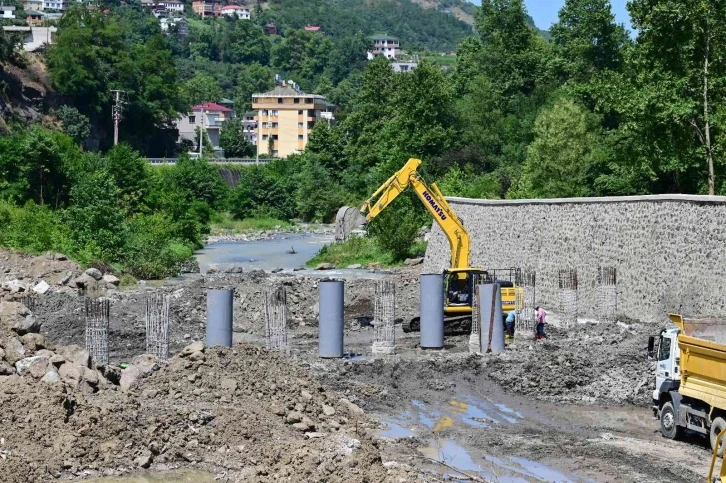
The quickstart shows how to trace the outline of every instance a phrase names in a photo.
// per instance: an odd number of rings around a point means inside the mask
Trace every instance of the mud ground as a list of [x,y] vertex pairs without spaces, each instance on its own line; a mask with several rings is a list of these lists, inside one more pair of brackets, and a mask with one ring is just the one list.
[[[112,295],[109,342],[112,364],[129,360],[145,351],[143,302],[149,292],[164,291],[172,300],[172,352],[177,353],[193,340],[203,340],[206,288],[235,288],[235,342],[250,344],[211,353],[202,370],[180,360],[146,378],[132,395],[115,393],[83,399],[85,419],[74,421],[57,408],[45,445],[59,451],[58,478],[97,476],[110,468],[113,474],[135,471],[137,454],[157,440],[139,428],[160,428],[159,437],[167,437],[165,458],[155,459],[150,468],[164,470],[180,466],[210,470],[223,481],[306,481],[305,474],[298,474],[306,463],[311,469],[307,481],[344,481],[350,468],[359,465],[360,474],[349,481],[439,481],[446,479],[510,482],[533,481],[628,481],[691,482],[705,479],[711,454],[701,438],[678,442],[662,439],[649,407],[653,368],[645,357],[647,337],[661,328],[632,322],[609,325],[584,322],[567,331],[551,326],[547,342],[535,342],[521,333],[502,356],[468,354],[468,336],[448,336],[443,351],[420,351],[417,334],[397,333],[397,355],[383,359],[370,357],[373,280],[346,280],[346,359],[325,361],[317,358],[316,297],[320,273],[273,275],[258,272],[238,275],[194,276],[156,286],[142,286]],[[301,387],[312,386],[316,404],[331,400],[345,419],[342,425],[347,437],[360,441],[363,448],[352,467],[344,444],[327,438],[310,442],[294,431],[270,408],[273,401],[286,400],[286,411],[295,410]],[[84,330],[81,298],[67,294],[49,294],[36,301],[36,315],[43,320],[42,332],[57,344],[83,344]],[[279,284],[288,286],[290,355],[278,358],[252,348],[264,346],[262,296],[264,288]],[[381,274],[397,281],[398,315],[417,314],[419,266]],[[116,441],[103,451],[74,456],[73,440],[63,438],[64,429],[82,440]],[[62,398],[66,396],[19,387],[13,408],[32,407],[33,398]],[[22,437],[31,440],[41,434],[22,412],[13,416]],[[205,437],[192,437],[190,417],[203,420],[206,412],[215,416]],[[342,396],[366,411],[357,425],[347,406],[337,402]],[[220,380],[230,377],[239,384],[225,400]],[[254,368],[273,365],[272,379],[284,389],[269,391],[269,373]],[[318,471],[325,461],[332,462],[330,475]],[[278,464],[290,451],[305,454]],[[0,426],[3,436],[14,430],[11,425]],[[320,462],[305,456],[316,452],[322,455]],[[250,454],[238,447],[258,447]]]

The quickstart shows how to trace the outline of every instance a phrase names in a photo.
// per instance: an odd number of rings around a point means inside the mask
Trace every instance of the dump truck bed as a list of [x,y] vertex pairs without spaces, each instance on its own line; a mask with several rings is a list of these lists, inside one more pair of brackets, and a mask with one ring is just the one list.
[[682,330],[678,337],[678,342],[681,353],[680,363],[681,383],[679,391],[682,395],[695,398],[722,409],[726,409],[726,319],[722,319],[707,317],[688,317],[672,314],[670,319]]

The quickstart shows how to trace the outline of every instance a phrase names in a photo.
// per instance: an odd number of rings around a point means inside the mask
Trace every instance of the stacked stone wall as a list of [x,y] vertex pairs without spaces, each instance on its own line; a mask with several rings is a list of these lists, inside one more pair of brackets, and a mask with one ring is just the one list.
[[[595,317],[595,298],[596,273],[599,266],[611,266],[617,268],[618,316],[656,323],[666,322],[668,312],[726,317],[726,197],[678,195],[655,196],[541,200],[477,200],[461,198],[446,198],[469,230],[471,241],[471,266],[485,268],[533,267],[537,272],[537,303],[553,309],[557,307],[557,270],[567,268],[577,268],[579,281],[579,316]],[[434,225],[426,255],[424,271],[437,272],[449,266],[450,249],[441,229]]]

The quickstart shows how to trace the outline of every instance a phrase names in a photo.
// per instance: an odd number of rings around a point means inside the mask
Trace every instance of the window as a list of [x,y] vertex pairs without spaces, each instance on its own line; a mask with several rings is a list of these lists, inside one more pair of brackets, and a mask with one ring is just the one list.
[[268,140],[268,136],[267,134],[263,134],[262,139],[264,140]]
[[196,116],[189,116],[189,123],[191,124],[195,124],[196,122]]
[[277,122],[273,122],[272,124],[272,128],[278,128],[278,124]]
[[658,358],[658,361],[662,361],[670,359],[670,353],[671,343],[672,339],[670,338],[663,337],[660,342]]
[[295,104],[299,104],[300,99],[298,98],[294,98],[294,102]]
[[304,139],[303,135],[298,135],[298,140],[302,140]]
[[303,110],[298,110],[298,115],[303,115]]
[[273,150],[273,156],[277,156],[279,155],[279,151],[277,150]]
[[305,101],[306,104],[311,104],[313,103],[313,99],[311,98],[306,98]]
[[269,114],[268,110],[263,110],[262,113],[263,116],[268,116]]
[[277,110],[272,110],[272,116],[277,117],[279,115],[279,111]]
[[272,136],[273,141],[274,140],[278,140],[278,135],[274,134]]
[[283,102],[283,98],[278,98],[278,104],[282,104]]
[[264,128],[268,128],[268,124],[267,122],[263,122],[262,125],[263,130]]

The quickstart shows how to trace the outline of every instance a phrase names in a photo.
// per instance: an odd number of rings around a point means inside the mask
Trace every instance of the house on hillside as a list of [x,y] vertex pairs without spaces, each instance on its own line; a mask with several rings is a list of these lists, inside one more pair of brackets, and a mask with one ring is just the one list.
[[257,111],[248,111],[243,114],[241,121],[243,134],[244,134],[246,138],[252,145],[256,146],[257,142]]
[[176,127],[179,133],[179,140],[187,139],[197,143],[199,134],[197,128],[204,130],[207,134],[212,145],[216,153],[221,153],[221,149],[219,143],[221,128],[224,121],[235,118],[236,115],[234,110],[216,103],[211,102],[207,102],[199,105],[193,106],[192,111],[182,116],[182,118],[176,122]]
[[378,34],[370,37],[374,44],[373,50],[368,53],[368,60],[378,56],[384,56],[390,59],[395,59],[401,52],[399,39],[385,34]]
[[239,19],[250,20],[251,16],[251,12],[247,7],[236,5],[228,5],[220,8],[221,15],[229,15],[227,16],[237,15]]
[[391,64],[394,71],[397,72],[410,72],[418,66],[418,62],[392,62]]
[[43,10],[50,10],[50,9],[54,10],[63,11],[65,10],[65,0],[43,0]]
[[305,148],[311,131],[316,123],[322,120],[329,123],[334,121],[335,106],[324,97],[320,95],[303,93],[295,83],[283,83],[278,76],[278,84],[272,91],[252,94],[252,106],[257,112],[257,152],[259,156],[272,155],[280,157],[286,157],[291,154],[302,152]]
[[268,23],[263,27],[265,34],[270,35],[278,35],[278,29],[276,25],[272,23]]
[[14,6],[10,6],[0,5],[0,18],[5,19],[14,19],[16,18],[15,13],[16,7]]
[[304,27],[305,31],[311,32],[315,32],[322,33],[322,28],[321,26],[313,25],[307,25]]
[[186,19],[182,17],[170,17],[166,18],[162,18],[160,21],[160,27],[163,32],[168,33],[171,27],[176,27],[176,31],[179,35],[183,36],[187,35],[188,31],[188,23]]
[[157,7],[163,7],[167,12],[182,13],[184,9],[184,3],[180,1],[171,0],[167,1],[164,1],[157,3]]
[[33,10],[37,12],[42,12],[43,8],[43,0],[24,0],[23,5],[25,10]]
[[215,16],[219,16],[219,12],[221,7],[213,0],[194,0],[192,3],[192,8],[194,12],[203,18],[206,18]]

